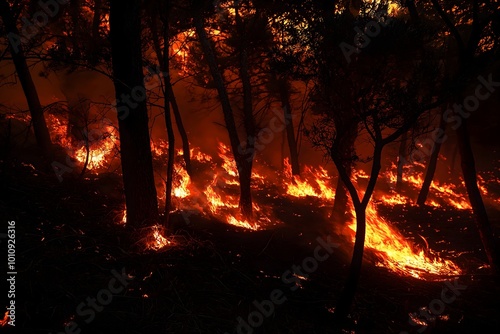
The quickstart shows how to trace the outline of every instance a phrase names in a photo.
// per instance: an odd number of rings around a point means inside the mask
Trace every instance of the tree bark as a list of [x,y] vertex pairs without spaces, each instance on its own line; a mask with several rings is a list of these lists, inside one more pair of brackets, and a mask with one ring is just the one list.
[[73,25],[71,35],[71,39],[73,51],[73,57],[79,60],[82,55],[80,48],[79,42],[81,41],[82,35],[82,27],[80,23],[81,0],[74,0],[69,2],[69,12],[72,24]]
[[92,22],[91,33],[91,38],[89,44],[90,56],[89,54],[91,64],[96,65],[97,63],[100,41],[100,26],[101,22],[102,4],[102,0],[94,0],[94,14]]
[[472,149],[466,119],[462,119],[462,124],[457,130],[458,141],[461,160],[461,167],[471,206],[482,243],[490,265],[494,271],[498,272],[499,270],[498,254],[495,246],[495,242],[492,230],[485,206],[479,189],[477,183],[477,174],[475,164],[475,160]]
[[180,134],[182,142],[183,150],[183,158],[185,163],[185,167],[187,172],[190,177],[193,177],[193,173],[190,155],[190,146],[187,133],[184,126],[178,105],[176,100],[171,81],[170,82],[170,78],[166,83],[166,88],[168,93],[168,97],[170,101],[178,130]]
[[359,281],[361,273],[362,263],[364,251],[364,246],[366,231],[366,207],[358,207],[356,210],[356,232],[353,253],[346,282],[341,293],[336,305],[334,316],[335,320],[335,325],[340,328],[344,325],[352,306]]
[[162,66],[164,73],[164,113],[168,139],[168,155],[166,179],[166,186],[165,217],[165,227],[169,228],[169,224],[170,212],[172,208],[172,199],[173,177],[175,158],[175,138],[170,110],[170,100],[167,86],[170,84],[169,55],[169,3],[166,3],[167,8],[162,19],[163,23],[163,34],[164,44],[163,51]]
[[[348,195],[348,191],[342,178],[339,176],[337,183],[331,218],[336,222],[342,224],[346,223],[346,215],[349,210]],[[357,129],[357,125],[352,125],[347,128],[346,137],[339,146],[341,163],[346,172],[349,179],[351,178],[353,166],[352,155],[358,132]]]
[[246,135],[248,139],[245,148],[241,147],[244,153],[247,157],[241,160],[239,169],[240,179],[240,186],[241,190],[239,206],[244,217],[251,219],[253,210],[251,190],[251,177],[254,153],[248,155],[248,152],[254,152],[254,141],[249,138],[256,138],[256,129],[253,114],[253,109],[252,90],[249,65],[248,60],[248,54],[245,28],[239,13],[238,2],[240,1],[235,0],[235,18],[237,27],[239,34],[239,58],[240,62],[239,75],[242,83],[243,91],[243,118]]
[[[52,150],[52,143],[45,119],[43,109],[41,105],[37,91],[27,64],[23,48],[21,44],[14,46],[11,40],[8,46],[12,56],[16,71],[26,98],[32,120],[35,137],[38,145],[44,154],[50,154]],[[6,0],[0,0],[0,15],[4,23],[7,35],[13,37],[21,38],[20,34],[8,3]]]
[[[243,149],[240,142],[232,108],[222,74],[219,69],[218,61],[204,28],[202,8],[195,8],[194,22],[197,35],[207,62],[218,93],[222,108],[225,122],[230,141],[231,148],[238,170],[240,185],[240,209],[243,215],[247,218],[251,218],[252,214],[252,201],[250,188],[251,164],[253,157],[253,153]],[[250,169],[250,174],[247,173]]]
[[339,172],[341,178],[348,189],[352,199],[356,214],[356,231],[354,248],[348,275],[347,279],[337,304],[334,315],[335,323],[338,332],[345,323],[353,303],[362,268],[366,230],[366,209],[371,198],[381,169],[381,159],[383,146],[376,142],[374,152],[372,166],[370,174],[370,178],[364,194],[362,200],[359,199],[357,191],[350,179],[346,170],[343,166],[342,161],[338,156],[331,155]]
[[403,183],[403,171],[406,159],[406,154],[407,138],[407,132],[405,132],[402,136],[399,149],[398,155],[397,176],[396,186],[396,190],[398,193],[401,192]]
[[284,114],[284,118],[286,127],[287,140],[289,149],[291,165],[292,169],[292,175],[300,175],[300,168],[294,126],[292,116],[292,109],[290,101],[290,90],[288,81],[283,78],[278,79],[281,102]]
[[141,42],[140,0],[121,1],[117,0],[110,0],[110,31],[112,55],[112,61],[119,122],[120,146],[124,187],[127,211],[127,226],[138,227],[158,222],[158,209],[157,196],[154,179],[148,122],[148,117],[142,65]]
[[[183,123],[179,107],[176,100],[171,81],[170,79],[164,81],[166,92],[166,97],[170,102],[178,130],[181,137],[183,149],[183,157],[185,164],[185,168],[189,176],[192,178],[193,174],[190,153],[190,146],[188,136]],[[154,7],[151,16],[150,28],[152,33],[153,43],[153,47],[160,64],[160,69],[164,72],[168,72],[170,78],[170,71],[163,66],[162,53],[156,23],[157,14]],[[168,44],[169,41],[163,41]]]
[[[425,205],[429,192],[430,188],[437,166],[438,158],[442,143],[442,140],[435,140],[434,144],[428,165],[425,176],[423,184],[418,196],[417,201],[417,205],[421,206]],[[446,127],[446,123],[444,118],[441,113],[440,123],[438,129],[443,135]]]

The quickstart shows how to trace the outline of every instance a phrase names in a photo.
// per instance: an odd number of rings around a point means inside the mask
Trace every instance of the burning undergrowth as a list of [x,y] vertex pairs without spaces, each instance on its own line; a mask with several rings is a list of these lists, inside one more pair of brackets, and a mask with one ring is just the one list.
[[[190,178],[184,166],[182,150],[177,150],[173,184],[173,206],[185,218],[186,212],[222,222],[250,231],[272,229],[289,222],[279,218],[280,205],[295,205],[292,203],[315,202],[315,207],[324,208],[316,217],[328,226],[329,214],[334,199],[336,179],[331,172],[322,167],[304,166],[300,176],[293,176],[288,160],[283,161],[284,170],[280,171],[257,159],[254,164],[252,181],[254,220],[244,219],[239,212],[239,185],[237,169],[228,146],[219,141],[218,155],[212,156],[195,147],[191,148],[190,155],[194,170],[194,177]],[[436,243],[444,243],[442,238],[429,243],[425,233],[418,234],[418,239],[412,236],[418,230],[401,231],[398,223],[403,217],[398,218],[390,211],[399,206],[411,208],[414,201],[412,197],[423,184],[424,165],[417,164],[405,167],[401,178],[407,188],[407,192],[395,192],[397,166],[388,163],[389,168],[381,175],[374,197],[367,210],[367,227],[366,248],[376,255],[375,264],[388,269],[400,275],[429,280],[443,279],[450,276],[463,274],[463,270],[455,263],[456,255],[442,250],[436,251]],[[71,147],[67,154],[82,168],[88,169],[89,177],[108,171],[116,161],[118,142],[116,129],[109,123],[93,133],[101,133],[87,142],[75,142],[67,139],[71,130],[67,121],[61,120],[54,115],[50,115],[49,121],[53,138],[64,146]],[[466,212],[470,209],[463,185],[436,181],[431,184],[431,191],[427,204],[429,209],[444,210],[448,208]],[[168,144],[160,138],[152,143],[153,159],[157,176],[157,187],[160,209],[165,203],[165,166],[167,158]],[[141,235],[140,242],[144,244],[146,249],[156,251],[173,247],[176,243],[160,225],[154,225]],[[494,195],[497,183],[492,173],[488,173],[479,178],[481,190],[491,203],[496,203],[500,200]],[[336,231],[350,242],[354,242],[355,222],[354,217],[345,227],[336,227]],[[361,168],[352,173],[354,179],[362,190],[369,177]],[[117,214],[119,224],[126,225],[126,211]],[[389,208],[389,214],[381,215],[382,208]],[[350,215],[355,216],[353,209]]]

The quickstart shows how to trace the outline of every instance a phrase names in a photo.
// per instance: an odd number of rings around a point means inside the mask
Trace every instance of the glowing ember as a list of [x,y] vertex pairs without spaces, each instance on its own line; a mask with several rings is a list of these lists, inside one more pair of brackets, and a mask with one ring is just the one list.
[[126,210],[124,210],[122,214],[122,219],[121,217],[120,223],[121,225],[125,225],[126,223]]
[[[366,210],[366,220],[367,230],[365,243],[366,247],[376,250],[379,254],[382,260],[377,265],[382,266],[402,275],[408,275],[413,277],[422,279],[427,274],[445,276],[460,275],[461,271],[459,267],[450,260],[441,259],[436,256],[427,256],[423,250],[415,251],[414,248],[402,235],[383,218],[379,216],[375,206],[371,203]],[[356,227],[355,219],[348,225],[354,242]],[[432,250],[428,250],[428,253],[432,254]],[[355,216],[354,209],[351,213]]]

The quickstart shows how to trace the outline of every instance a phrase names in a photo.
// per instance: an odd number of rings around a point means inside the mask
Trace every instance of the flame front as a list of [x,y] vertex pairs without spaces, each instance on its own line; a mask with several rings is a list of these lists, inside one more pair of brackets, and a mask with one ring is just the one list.
[[[460,275],[462,273],[459,267],[450,260],[442,259],[437,256],[427,256],[424,250],[416,251],[414,247],[385,219],[379,215],[374,204],[370,203],[367,208],[366,213],[366,233],[365,246],[376,251],[382,260],[376,265],[388,268],[395,272],[404,275],[408,275],[417,278],[423,278],[429,275],[444,276]],[[348,227],[352,232],[352,241],[354,242],[356,227],[356,220],[349,223]],[[352,214],[355,218],[355,212],[352,208]],[[432,255],[432,250],[427,251]]]
[[[210,168],[211,178],[201,190],[194,186],[181,162],[177,161],[174,166],[173,196],[177,208],[196,208],[201,215],[207,214],[218,218],[232,225],[255,231],[264,228],[262,224],[273,224],[272,206],[254,203],[255,211],[259,213],[259,220],[251,221],[240,218],[238,200],[239,187],[238,170],[229,147],[219,142],[218,153],[221,163],[217,165],[212,157],[195,148],[191,149],[190,155],[193,160]],[[430,249],[418,250],[394,227],[385,219],[379,215],[375,204],[370,204],[366,213],[367,220],[366,247],[373,250],[380,259],[378,265],[383,266],[399,274],[420,278],[432,276],[460,275],[461,269],[450,260],[442,259]],[[292,176],[290,162],[286,159],[284,163],[285,169],[282,175],[277,176],[283,180],[284,190],[288,196],[299,198],[310,197],[316,198],[325,206],[331,205],[335,197],[332,178],[325,169],[320,167],[304,166],[300,176]],[[88,169],[93,171],[105,166],[117,144],[117,139],[114,135],[114,130],[111,126],[104,131],[109,135],[90,143]],[[469,209],[470,207],[465,197],[457,192],[456,186],[444,183],[432,182],[431,190],[440,194],[440,200],[458,209]],[[156,224],[151,229],[146,242],[148,249],[158,250],[173,244],[165,235],[163,229]],[[62,143],[71,144],[67,138],[67,124],[53,117],[51,124],[52,135]],[[411,200],[403,195],[395,194],[377,196],[386,205],[402,204],[411,205]],[[270,174],[255,167],[252,176],[252,188],[267,191],[264,175]],[[152,145],[153,155],[164,163],[167,156],[168,144],[164,141],[160,140]],[[418,173],[404,173],[403,182],[418,190],[423,184],[422,175]],[[87,147],[80,147],[74,151],[74,158],[83,164],[87,157]],[[395,165],[383,175],[391,184],[396,182]],[[353,170],[353,180],[367,179],[369,176],[361,170]],[[357,224],[353,221],[348,224],[348,235],[353,240]],[[480,177],[480,186],[483,193],[487,193],[486,182]],[[440,205],[436,200],[431,199],[427,202],[435,207]],[[124,210],[120,223],[125,223],[126,215]],[[181,160],[182,151],[178,150],[176,159]],[[207,208],[208,212],[203,211],[202,207]]]

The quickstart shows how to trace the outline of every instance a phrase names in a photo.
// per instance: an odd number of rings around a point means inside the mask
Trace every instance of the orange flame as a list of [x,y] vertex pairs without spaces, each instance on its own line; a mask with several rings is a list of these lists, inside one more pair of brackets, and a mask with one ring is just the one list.
[[330,201],[335,197],[335,192],[330,185],[331,181],[327,171],[320,166],[317,170],[309,166],[305,166],[301,176],[292,176],[290,163],[287,157],[284,161],[285,170],[284,175],[289,180],[285,180],[286,192],[289,195],[295,197],[315,197]]
[[151,227],[151,232],[149,236],[148,235],[148,240],[146,244],[146,249],[158,251],[158,250],[162,249],[167,246],[172,246],[173,242],[163,236],[164,232],[164,228],[159,225],[155,225]]
[[[402,236],[400,232],[390,225],[389,222],[379,215],[374,204],[370,203],[366,211],[366,235],[365,246],[378,252],[381,260],[377,265],[382,266],[402,275],[406,275],[418,278],[426,278],[429,274],[443,276],[460,275],[461,271],[459,267],[450,260],[442,259],[436,256],[431,257],[426,255],[423,250],[415,251],[413,246]],[[347,226],[351,231],[352,240],[354,241],[356,229],[356,221],[354,220]],[[355,212],[352,208],[352,215],[355,216]],[[433,253],[430,249],[428,253]]]
[[9,311],[6,311],[4,315],[4,317],[1,321],[0,319],[0,327],[3,327],[7,325],[9,320]]

